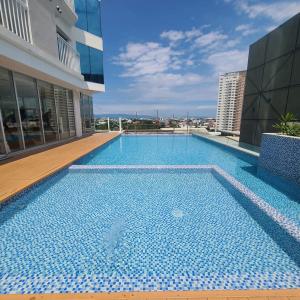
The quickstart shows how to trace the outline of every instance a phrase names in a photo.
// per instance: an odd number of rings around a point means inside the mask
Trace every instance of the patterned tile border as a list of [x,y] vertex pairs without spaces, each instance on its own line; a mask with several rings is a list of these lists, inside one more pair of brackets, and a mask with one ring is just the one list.
[[189,291],[212,290],[238,290],[261,289],[287,289],[299,287],[299,282],[300,274],[288,273],[273,273],[275,272],[259,273],[254,272],[248,273],[236,273],[230,274],[206,272],[200,275],[190,273],[166,275],[167,274],[149,274],[131,275],[105,274],[64,274],[49,276],[40,275],[12,276],[4,276],[0,279],[1,293],[8,294],[29,294],[52,293],[88,293],[111,292],[156,291]]
[[230,175],[217,165],[73,165],[68,168],[70,172],[78,171],[87,172],[93,172],[109,170],[187,170],[210,171],[214,174],[217,174],[223,178],[228,183],[234,188],[241,193],[267,215],[278,224],[294,238],[300,243],[300,228],[292,221],[286,217],[273,207],[267,203],[262,199],[241,183],[232,176]]

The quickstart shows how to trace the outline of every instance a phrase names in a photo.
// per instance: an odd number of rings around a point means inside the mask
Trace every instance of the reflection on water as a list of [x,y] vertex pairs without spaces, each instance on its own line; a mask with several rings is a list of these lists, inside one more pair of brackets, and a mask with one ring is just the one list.
[[184,215],[183,211],[178,209],[173,209],[172,212],[173,217],[178,218],[182,218]]
[[103,240],[104,238],[104,247],[106,251],[107,255],[108,262],[112,262],[115,252],[118,247],[123,233],[125,228],[125,220],[121,220],[119,219],[112,223],[112,225],[104,235]]

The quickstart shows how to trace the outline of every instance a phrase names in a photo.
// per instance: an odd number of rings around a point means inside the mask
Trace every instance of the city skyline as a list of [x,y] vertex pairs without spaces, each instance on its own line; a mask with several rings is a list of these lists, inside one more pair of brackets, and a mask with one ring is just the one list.
[[295,14],[300,7],[300,1],[250,1],[218,0],[203,4],[198,1],[190,1],[188,6],[180,1],[154,1],[148,3],[132,0],[124,2],[102,0],[102,17],[104,42],[104,62],[106,93],[97,95],[94,102],[95,114],[118,113],[134,113],[154,115],[158,108],[161,115],[183,115],[189,112],[194,115],[198,115],[212,117],[216,116],[218,85],[218,77],[220,73],[246,70],[249,45]]

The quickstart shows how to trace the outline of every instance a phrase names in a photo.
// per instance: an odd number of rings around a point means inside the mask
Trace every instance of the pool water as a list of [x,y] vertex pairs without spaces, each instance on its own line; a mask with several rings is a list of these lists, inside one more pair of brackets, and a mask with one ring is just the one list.
[[[203,172],[176,170],[107,170],[88,173],[63,171],[4,205],[0,211],[0,238],[2,242],[0,246],[0,293],[92,292],[111,291],[233,289],[270,288],[291,288],[300,287],[300,262],[299,255],[290,255],[289,250],[300,254],[300,247],[297,243],[287,251],[290,238],[269,220],[261,221],[266,218],[253,212],[248,206],[249,201],[241,195],[232,192],[209,171]],[[107,148],[119,145],[120,139]]]
[[300,226],[300,186],[288,182],[257,167],[257,158],[242,152],[220,145],[197,136],[185,135],[167,135],[163,136],[157,135],[125,136],[123,135],[107,145],[92,152],[76,163],[90,165],[175,165],[216,164],[222,168],[278,210]]

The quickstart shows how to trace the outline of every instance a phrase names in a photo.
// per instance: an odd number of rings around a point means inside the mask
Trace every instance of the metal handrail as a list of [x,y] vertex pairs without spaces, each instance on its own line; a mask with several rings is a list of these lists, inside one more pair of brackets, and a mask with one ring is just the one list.
[[57,33],[58,52],[60,61],[69,68],[79,73],[80,73],[80,56],[78,52],[73,48],[74,47],[58,34]]
[[29,13],[28,4],[28,0],[0,0],[0,24],[8,30],[12,32],[27,42],[32,43],[31,27]]

